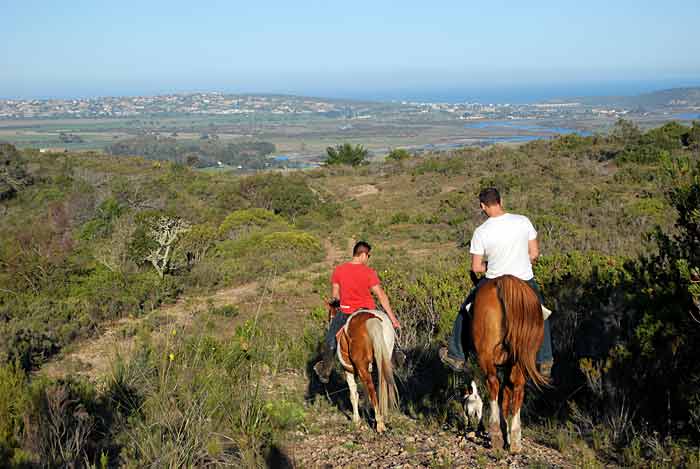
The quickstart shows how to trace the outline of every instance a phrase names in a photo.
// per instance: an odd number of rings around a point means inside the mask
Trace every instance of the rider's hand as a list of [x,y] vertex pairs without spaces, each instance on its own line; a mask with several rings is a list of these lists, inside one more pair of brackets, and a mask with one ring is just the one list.
[[395,329],[399,329],[401,326],[398,320],[394,320],[396,321],[392,321],[392,325],[394,328]]

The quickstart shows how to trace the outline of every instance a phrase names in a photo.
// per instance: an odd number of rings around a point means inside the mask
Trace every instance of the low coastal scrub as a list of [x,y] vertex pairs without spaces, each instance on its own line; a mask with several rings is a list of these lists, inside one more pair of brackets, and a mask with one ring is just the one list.
[[[637,466],[645,458],[659,461],[658,467],[694,466],[700,437],[697,344],[700,292],[700,179],[698,126],[669,125],[645,133],[623,122],[608,136],[565,137],[508,148],[473,149],[357,167],[334,167],[289,176],[273,173],[244,177],[201,174],[182,165],[88,154],[42,154],[30,151],[12,154],[12,175],[23,174],[23,184],[2,185],[0,237],[0,460],[3,466],[136,467],[230,465],[260,466],[281,435],[304,424],[309,417],[301,397],[269,393],[268,378],[284,370],[307,371],[323,332],[325,310],[313,310],[292,335],[266,311],[247,318],[237,304],[209,308],[210,321],[236,320],[239,327],[224,334],[176,329],[163,336],[136,334],[137,350],[130,358],[115,359],[111,376],[96,385],[79,379],[53,380],[30,374],[72,342],[99,332],[105,321],[144,314],[187,293],[258,282],[296,270],[301,281],[319,274],[318,294],[327,295],[327,273],[313,270],[326,255],[324,237],[338,244],[365,237],[376,246],[372,258],[403,325],[399,340],[409,359],[397,370],[405,413],[425,421],[452,423],[453,394],[462,386],[436,360],[437,345],[445,339],[461,301],[471,287],[464,250],[480,218],[474,196],[482,185],[498,185],[509,210],[528,214],[538,228],[544,254],[534,267],[552,316],[556,387],[542,394],[528,392],[524,415],[537,440],[564,449],[574,440],[592,461]],[[347,187],[371,184],[378,190],[360,195]]]

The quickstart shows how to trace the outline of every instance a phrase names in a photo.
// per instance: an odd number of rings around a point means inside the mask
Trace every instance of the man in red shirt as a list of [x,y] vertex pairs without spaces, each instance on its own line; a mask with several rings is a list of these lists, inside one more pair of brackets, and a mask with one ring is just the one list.
[[322,360],[314,365],[314,370],[322,383],[327,383],[334,364],[334,354],[336,347],[336,334],[345,324],[350,315],[360,309],[375,310],[376,306],[371,293],[375,294],[382,307],[389,317],[395,329],[401,327],[391,308],[388,297],[382,288],[376,272],[367,265],[370,257],[371,246],[366,241],[358,241],[354,247],[352,260],[336,267],[331,278],[332,289],[331,298],[340,302],[340,313],[335,315],[331,318],[328,331],[321,349]]

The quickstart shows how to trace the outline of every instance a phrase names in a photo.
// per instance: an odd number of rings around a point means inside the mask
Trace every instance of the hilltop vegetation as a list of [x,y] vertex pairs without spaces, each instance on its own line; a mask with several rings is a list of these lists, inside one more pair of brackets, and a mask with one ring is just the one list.
[[[700,288],[700,126],[669,125],[645,132],[621,121],[609,136],[580,137],[572,135],[511,148],[468,149],[422,157],[402,155],[384,163],[353,166],[340,164],[301,174],[262,173],[245,177],[203,174],[181,164],[90,154],[18,152],[9,146],[1,147],[0,183],[12,188],[0,203],[0,353],[3,365],[0,370],[0,462],[17,466],[36,464],[126,466],[233,464],[259,465],[290,429],[300,428],[309,416],[301,395],[272,396],[261,383],[284,369],[304,370],[323,331],[323,311],[315,308],[328,290],[326,271],[298,272],[324,259],[325,239],[345,249],[348,239],[367,239],[375,246],[373,262],[405,327],[401,337],[410,357],[400,373],[405,414],[434,423],[455,423],[448,409],[447,374],[423,375],[435,360],[435,345],[443,339],[468,288],[465,248],[472,231],[482,220],[474,197],[483,186],[501,189],[507,210],[527,214],[538,228],[544,254],[535,268],[553,315],[557,388],[542,395],[528,393],[526,427],[539,422],[537,438],[565,452],[571,441],[590,449],[588,459],[633,466],[649,455],[669,466],[697,463],[695,447],[700,439],[698,345]],[[262,301],[249,307],[209,308],[191,328],[175,327],[164,335],[148,329],[136,333],[138,346],[132,356],[115,358],[111,377],[94,377],[100,385],[78,378],[53,380],[32,374],[54,355],[68,352],[75,343],[100,333],[106,322],[125,316],[143,316],[184,294],[196,294],[273,277],[290,280],[291,286],[262,309]],[[264,286],[261,297],[274,297]]]
[[216,135],[203,134],[198,141],[179,141],[175,138],[156,135],[144,135],[116,142],[109,145],[105,149],[108,154],[122,156],[141,156],[147,159],[162,160],[185,164],[192,167],[204,167],[215,166],[220,163],[233,166],[242,166],[249,170],[261,170],[273,165],[275,161],[266,161],[264,157],[275,152],[275,145],[268,142],[221,143]]

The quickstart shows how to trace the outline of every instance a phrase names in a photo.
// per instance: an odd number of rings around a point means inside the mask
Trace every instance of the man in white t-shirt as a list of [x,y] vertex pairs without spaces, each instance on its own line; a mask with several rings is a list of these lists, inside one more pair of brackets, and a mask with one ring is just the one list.
[[[480,207],[489,218],[475,230],[470,243],[471,269],[474,273],[485,273],[485,279],[491,279],[507,274],[515,276],[527,282],[535,291],[542,302],[540,290],[534,278],[532,264],[540,254],[536,231],[528,218],[521,215],[506,213],[501,204],[500,193],[494,188],[487,188],[479,194]],[[465,357],[461,340],[463,323],[467,305],[473,303],[479,284],[470,293],[460,309],[447,347],[440,350],[440,358],[448,365],[459,372],[463,369]],[[544,325],[544,341],[536,357],[541,372],[549,377],[553,362],[549,322],[547,318]]]

